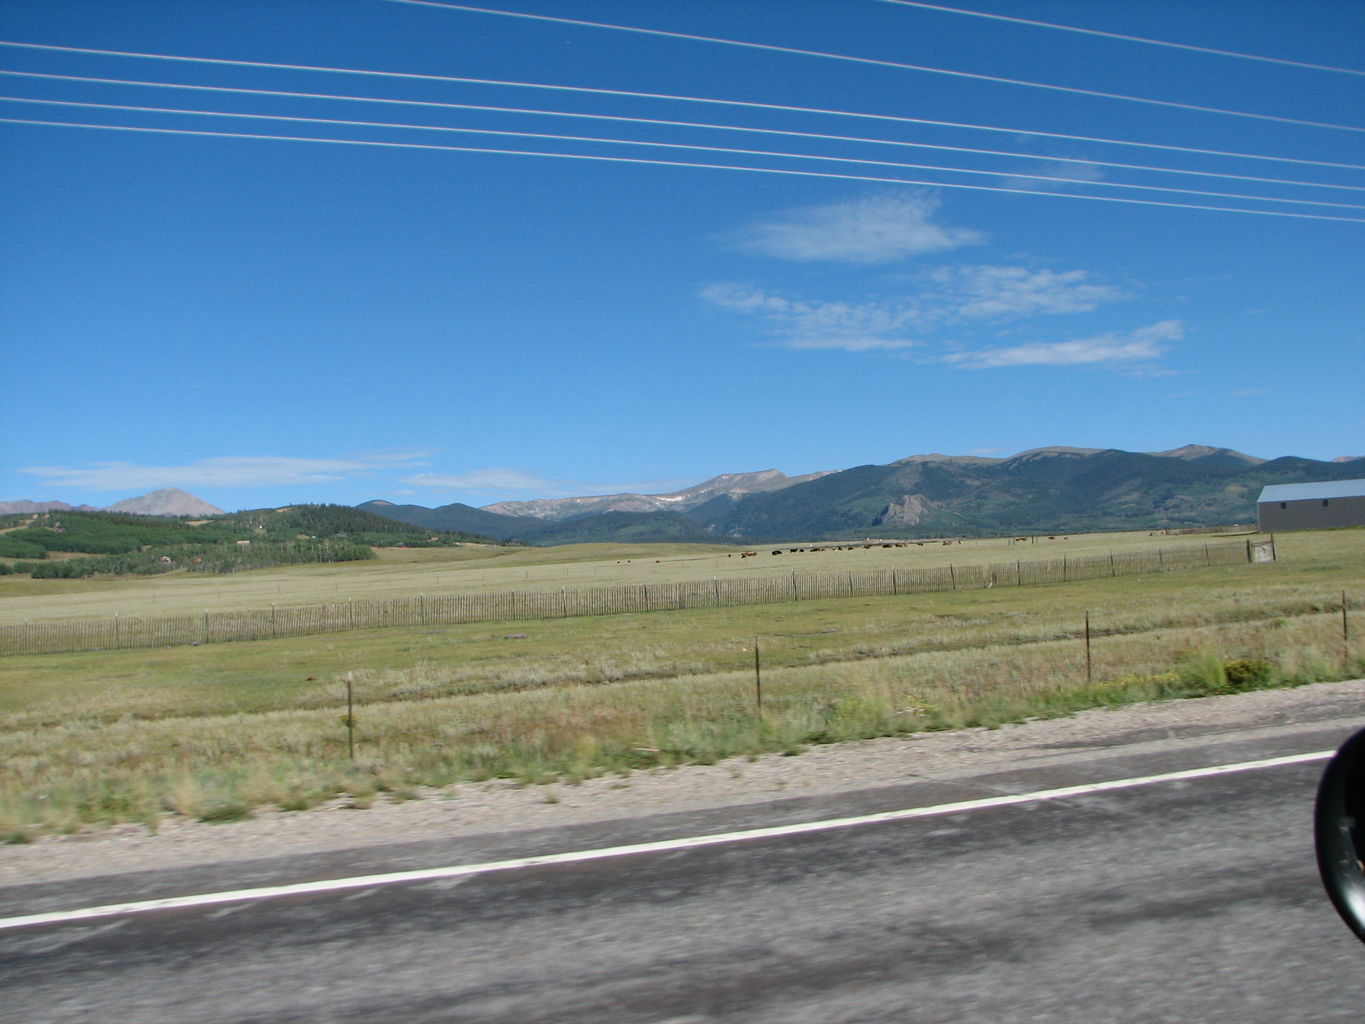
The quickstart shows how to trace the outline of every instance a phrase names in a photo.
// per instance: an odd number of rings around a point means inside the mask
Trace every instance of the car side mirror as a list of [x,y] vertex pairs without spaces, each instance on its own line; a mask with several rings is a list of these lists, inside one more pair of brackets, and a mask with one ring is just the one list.
[[1315,808],[1315,843],[1320,874],[1325,887],[1338,912],[1357,937],[1365,942],[1365,790],[1365,728],[1348,738],[1329,762],[1319,785]]

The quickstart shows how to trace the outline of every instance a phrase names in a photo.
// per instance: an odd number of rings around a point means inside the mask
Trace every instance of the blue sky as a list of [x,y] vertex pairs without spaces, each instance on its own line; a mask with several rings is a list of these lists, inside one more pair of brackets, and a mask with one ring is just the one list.
[[101,504],[175,485],[227,509],[376,498],[430,505],[682,487],[718,473],[776,468],[795,475],[930,453],[1002,455],[1051,444],[1154,452],[1200,442],[1264,457],[1365,455],[1365,173],[1365,9],[1356,2],[972,0],[976,16],[884,0],[489,0],[487,12],[389,0],[1,0],[0,41],[0,76],[0,324],[7,388],[0,410],[0,496]]

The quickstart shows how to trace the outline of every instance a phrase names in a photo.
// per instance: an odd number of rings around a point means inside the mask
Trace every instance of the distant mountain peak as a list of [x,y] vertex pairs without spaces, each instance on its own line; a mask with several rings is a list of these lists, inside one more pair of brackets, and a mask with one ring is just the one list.
[[126,514],[199,517],[223,514],[222,510],[182,490],[175,488],[164,488],[145,495],[126,499],[103,508],[86,504],[75,506],[59,501],[32,501],[27,499],[15,501],[0,501],[0,515],[15,514],[31,514],[55,511],[99,512],[104,511]]
[[1073,446],[1055,445],[1029,449],[1011,457],[1013,459],[1029,459],[1052,456],[1091,456],[1100,454],[1107,449],[1074,447]]
[[1000,457],[973,455],[950,455],[939,453],[930,453],[906,457],[898,460],[893,465],[910,465],[932,463],[941,463],[961,465],[982,465],[999,463],[1005,460]]
[[1191,461],[1198,459],[1218,457],[1240,461],[1250,465],[1259,465],[1266,461],[1231,449],[1194,444],[1189,444],[1173,450],[1147,453],[1155,456],[1176,458]]
[[160,489],[141,496],[126,499],[109,506],[107,511],[127,514],[169,516],[210,516],[223,514],[222,510],[195,496],[177,488],[171,487]]
[[482,507],[482,511],[503,515],[560,520],[582,515],[615,512],[683,511],[720,496],[738,499],[750,494],[779,490],[824,475],[820,472],[791,478],[775,468],[754,472],[721,474],[679,491],[659,494],[642,494],[628,491],[616,494],[501,502]]
[[[1118,450],[1058,445],[1051,445],[1025,450],[1010,456],[995,457],[964,455],[949,455],[937,453],[915,455],[897,460],[896,465],[908,465],[928,463],[943,463],[961,465],[990,465],[1015,460],[1030,461],[1054,456],[1083,457],[1099,455]],[[1244,463],[1249,466],[1261,465],[1265,460],[1230,449],[1194,444],[1188,444],[1172,450],[1144,453],[1153,456],[1174,458],[1189,461],[1210,458],[1220,458]],[[1351,461],[1346,456],[1334,461]]]

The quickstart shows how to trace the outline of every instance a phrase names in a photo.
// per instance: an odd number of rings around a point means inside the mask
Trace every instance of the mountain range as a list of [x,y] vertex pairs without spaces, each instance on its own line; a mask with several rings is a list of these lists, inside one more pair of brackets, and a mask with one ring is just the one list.
[[[550,545],[598,541],[747,543],[761,541],[991,535],[1201,527],[1256,521],[1255,502],[1262,487],[1273,484],[1365,478],[1365,457],[1342,457],[1328,462],[1290,456],[1268,460],[1225,448],[1191,445],[1168,451],[1142,453],[1057,446],[1035,449],[1004,458],[923,454],[891,462],[791,477],[777,470],[724,474],[682,490],[660,494],[629,493],[502,502],[478,508],[458,503],[433,508],[372,499],[357,508],[407,525],[535,545]],[[163,516],[202,517],[221,515],[221,510],[177,488],[167,488],[113,504],[103,511]],[[63,502],[0,502],[0,515],[74,509]],[[77,505],[78,511],[102,511]]]
[[501,502],[481,507],[483,511],[510,516],[527,516],[558,521],[590,514],[613,512],[683,511],[715,498],[724,497],[737,500],[752,494],[770,492],[818,478],[827,473],[814,473],[791,478],[776,469],[756,472],[723,474],[683,490],[662,494],[623,493],[611,495]]
[[179,517],[204,517],[224,514],[222,510],[178,488],[163,488],[144,495],[123,500],[102,509],[88,505],[73,506],[61,501],[37,501],[25,500],[0,502],[0,514],[31,514],[52,511],[105,511],[126,514]]
[[1168,451],[1146,453],[1067,447],[1038,448],[1005,458],[927,454],[885,463],[789,478],[776,470],[719,476],[682,491],[659,495],[626,494],[499,503],[478,509],[459,503],[433,508],[371,500],[358,507],[379,515],[432,529],[456,529],[529,544],[552,544],[604,540],[736,542],[881,537],[959,536],[1178,528],[1256,522],[1255,501],[1265,484],[1365,478],[1365,458],[1349,458],[1327,462],[1290,456],[1269,460],[1211,446],[1191,445]]

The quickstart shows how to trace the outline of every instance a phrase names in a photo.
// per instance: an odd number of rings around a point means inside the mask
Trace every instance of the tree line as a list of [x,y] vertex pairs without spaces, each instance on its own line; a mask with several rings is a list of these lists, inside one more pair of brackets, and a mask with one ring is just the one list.
[[[0,573],[24,573],[37,578],[77,578],[110,574],[150,575],[176,571],[223,573],[282,565],[352,561],[374,558],[373,546],[443,546],[486,539],[463,533],[435,531],[394,522],[344,505],[306,505],[242,512],[193,521],[176,518],[69,511],[0,517]],[[53,553],[80,557],[52,558]]]

